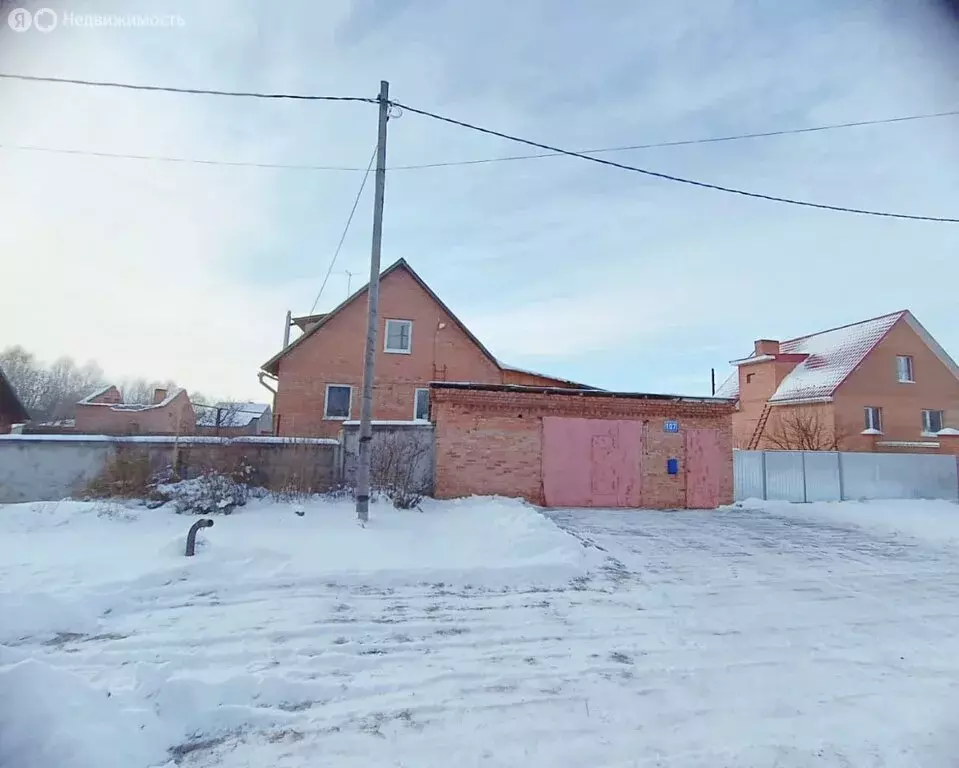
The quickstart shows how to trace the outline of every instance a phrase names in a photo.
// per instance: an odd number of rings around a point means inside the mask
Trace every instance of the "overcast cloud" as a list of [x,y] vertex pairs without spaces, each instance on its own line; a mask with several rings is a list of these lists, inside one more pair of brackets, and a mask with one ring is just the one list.
[[[0,27],[0,71],[193,87],[374,96],[384,77],[399,101],[545,142],[579,148],[667,141],[953,109],[959,105],[959,28],[935,0],[693,0],[571,3],[377,0],[267,3],[235,0],[61,3],[48,4],[60,13],[177,15],[183,25],[136,29],[59,27],[48,34]],[[754,338],[794,336],[909,307],[955,357],[958,353],[959,225],[884,220],[801,209],[681,186],[568,158],[391,172],[387,182],[383,264],[404,256],[495,354],[509,362],[614,389],[708,393],[710,368],[747,353]],[[18,342],[47,359],[63,354],[98,360],[112,377],[173,378],[193,390],[264,399],[255,372],[280,346],[284,312],[309,312],[361,180],[357,172],[256,169],[53,154],[0,148],[0,347]],[[145,155],[366,167],[375,139],[375,106],[255,101],[0,81],[0,143]],[[705,181],[833,204],[955,217],[959,214],[959,117],[738,142],[620,152],[607,157]],[[389,163],[406,165],[527,153],[528,149],[406,113],[390,122]],[[348,269],[357,288],[369,270],[370,187],[318,309],[328,309],[346,297]]]

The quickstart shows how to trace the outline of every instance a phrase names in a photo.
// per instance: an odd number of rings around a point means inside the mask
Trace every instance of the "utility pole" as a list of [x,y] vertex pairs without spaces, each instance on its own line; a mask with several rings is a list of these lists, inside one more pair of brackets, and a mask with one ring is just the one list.
[[711,396],[715,396],[716,391],[715,368],[711,368]]
[[368,320],[363,379],[357,474],[356,507],[357,519],[364,523],[369,519],[370,480],[373,389],[377,335],[380,267],[382,236],[382,221],[385,190],[387,125],[389,114],[389,82],[381,81],[378,101],[379,107],[378,136],[376,162],[370,276],[368,291]]
[[292,312],[288,310],[286,314],[285,321],[283,339],[283,350],[289,345],[290,337],[290,330],[292,323]]

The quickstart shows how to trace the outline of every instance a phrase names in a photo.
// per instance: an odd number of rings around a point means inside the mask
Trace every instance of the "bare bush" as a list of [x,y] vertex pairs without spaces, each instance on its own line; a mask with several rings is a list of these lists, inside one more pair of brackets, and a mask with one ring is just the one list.
[[832,423],[820,408],[800,406],[796,407],[780,406],[770,429],[765,436],[766,440],[773,448],[781,450],[814,451],[838,451],[849,433],[838,424]]
[[374,440],[371,456],[371,486],[373,490],[381,493],[391,500],[395,507],[401,509],[409,509],[417,506],[429,490],[426,476],[431,448],[427,442],[418,439],[418,435],[405,432],[380,433]]
[[89,498],[105,499],[114,498],[149,498],[154,488],[153,474],[149,454],[143,450],[133,449],[126,446],[120,446],[113,457],[108,461],[98,476],[89,482],[84,495]]

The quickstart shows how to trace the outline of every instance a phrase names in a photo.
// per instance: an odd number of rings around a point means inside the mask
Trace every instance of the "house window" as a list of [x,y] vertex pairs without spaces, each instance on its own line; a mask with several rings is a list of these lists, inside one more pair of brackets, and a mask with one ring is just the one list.
[[429,389],[424,388],[420,388],[415,390],[414,407],[414,420],[429,420]]
[[913,359],[911,356],[897,356],[897,377],[899,382],[904,383],[910,383],[914,382]]
[[325,404],[324,411],[324,419],[345,420],[350,419],[352,392],[352,387],[347,385],[342,385],[328,384],[326,390]]
[[877,407],[870,407],[866,406],[864,410],[865,414],[865,426],[866,430],[874,430],[882,433],[882,415],[881,408]]
[[751,383],[755,374],[753,373],[748,373],[746,376],[746,383]]
[[384,350],[389,353],[396,353],[409,354],[411,350],[411,339],[412,321],[404,320],[386,319],[385,345]]
[[940,410],[922,410],[922,432],[928,434],[936,434],[944,428],[944,412]]

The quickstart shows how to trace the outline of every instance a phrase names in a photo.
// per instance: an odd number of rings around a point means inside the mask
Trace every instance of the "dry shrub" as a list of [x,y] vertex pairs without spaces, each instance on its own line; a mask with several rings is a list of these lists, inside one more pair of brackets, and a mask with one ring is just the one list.
[[90,481],[85,490],[85,496],[98,499],[113,498],[148,498],[153,490],[153,474],[149,455],[146,451],[119,445],[115,454],[106,464],[100,474]]
[[408,509],[416,507],[428,492],[428,482],[425,477],[429,456],[432,449],[429,444],[418,439],[417,435],[403,432],[392,432],[379,435],[373,442],[371,457],[371,484],[372,490],[382,493],[390,499],[395,507],[401,509]]

